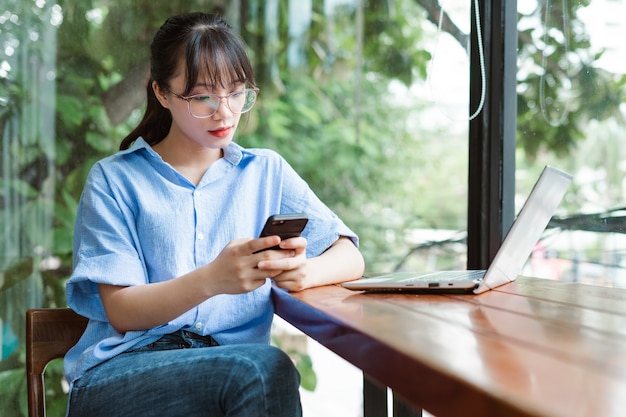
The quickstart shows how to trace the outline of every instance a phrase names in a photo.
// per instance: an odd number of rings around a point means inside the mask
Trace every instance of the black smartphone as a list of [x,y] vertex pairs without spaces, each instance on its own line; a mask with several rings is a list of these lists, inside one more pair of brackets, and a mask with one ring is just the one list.
[[[307,215],[303,213],[293,213],[291,214],[279,214],[270,216],[267,220],[261,232],[260,237],[278,235],[283,240],[294,237],[300,236],[308,221]],[[264,250],[271,250],[280,249],[278,245]]]

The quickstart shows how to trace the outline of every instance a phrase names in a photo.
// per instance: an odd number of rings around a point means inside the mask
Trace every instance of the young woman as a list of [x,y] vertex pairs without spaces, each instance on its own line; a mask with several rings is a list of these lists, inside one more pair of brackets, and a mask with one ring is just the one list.
[[[151,76],[147,86],[147,111],[137,128],[122,141],[120,152],[97,163],[90,172],[77,213],[74,248],[74,271],[67,285],[67,304],[90,321],[82,338],[65,358],[65,374],[71,385],[68,416],[300,416],[299,376],[288,356],[268,344],[273,311],[270,295],[273,286],[291,291],[358,278],[364,266],[355,235],[311,190],[278,153],[263,149],[245,149],[232,141],[241,116],[253,107],[258,92],[243,40],[218,16],[194,12],[169,18],[157,32],[151,45]],[[301,237],[282,240],[276,236],[257,238],[268,215],[304,211],[310,220]],[[261,251],[279,244],[281,249]]]

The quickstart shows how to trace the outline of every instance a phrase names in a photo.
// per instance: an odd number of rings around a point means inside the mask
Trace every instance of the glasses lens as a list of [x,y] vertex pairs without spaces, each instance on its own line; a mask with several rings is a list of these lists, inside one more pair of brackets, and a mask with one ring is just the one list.
[[196,117],[202,118],[209,117],[215,113],[219,107],[220,101],[219,97],[213,96],[194,96],[189,102],[189,108],[192,115]]
[[[212,116],[216,112],[219,107],[221,100],[220,96],[209,95],[204,96],[196,96],[190,97],[189,104],[189,109],[193,117],[206,118]],[[255,90],[247,89],[246,90],[236,91],[229,95],[227,99],[227,105],[231,112],[239,114],[251,110],[255,103],[257,95]]]
[[244,113],[250,110],[254,106],[256,99],[256,92],[251,89],[245,89],[247,90],[237,91],[231,94],[228,98],[228,105],[230,109],[233,113]]

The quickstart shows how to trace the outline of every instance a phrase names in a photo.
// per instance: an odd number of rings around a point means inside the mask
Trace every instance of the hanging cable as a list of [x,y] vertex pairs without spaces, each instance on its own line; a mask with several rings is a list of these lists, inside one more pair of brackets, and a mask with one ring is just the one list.
[[[549,18],[551,6],[551,0],[546,0],[544,23],[543,49],[542,52],[542,61],[541,65],[542,69],[542,73],[540,77],[539,94],[540,107],[542,116],[549,125],[554,127],[563,125],[569,113],[569,108],[571,100],[565,100],[562,113],[558,120],[553,120],[546,109],[547,100],[545,96],[545,89],[547,69],[547,64],[548,56],[546,52],[548,48],[548,27],[550,19]],[[563,33],[564,39],[563,46],[566,53],[569,49],[569,40],[570,36],[569,31],[569,25],[568,4],[567,0],[562,0],[562,6],[563,10],[562,14],[563,26]],[[556,102],[556,96],[554,100]]]
[[[481,89],[480,100],[476,110],[470,114],[468,120],[472,120],[479,115],[483,108],[486,97],[486,74],[483,39],[480,22],[479,0],[474,0],[475,22],[478,46],[479,64],[481,79]],[[442,31],[443,21],[443,17],[445,13],[443,2],[440,2],[440,8],[437,31],[437,35],[435,45],[429,67],[427,82],[430,87],[431,85],[431,94],[432,92],[432,88],[431,79],[436,55],[440,36]]]

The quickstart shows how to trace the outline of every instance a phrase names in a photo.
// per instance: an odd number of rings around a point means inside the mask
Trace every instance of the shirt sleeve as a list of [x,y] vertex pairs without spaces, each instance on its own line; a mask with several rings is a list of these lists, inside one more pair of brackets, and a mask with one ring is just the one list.
[[309,186],[288,163],[284,162],[283,170],[284,194],[281,205],[281,213],[305,212],[310,219],[302,235],[307,239],[307,257],[319,256],[331,246],[341,236],[347,236],[358,247],[358,236],[324,203],[318,197]]
[[78,208],[74,234],[74,271],[66,286],[67,304],[80,314],[93,319],[106,321],[106,314],[97,290],[100,283],[127,286],[142,284],[147,282],[147,276],[137,241],[137,234],[133,227],[131,208],[119,199],[114,186],[110,184],[100,165],[96,164],[89,174]]

